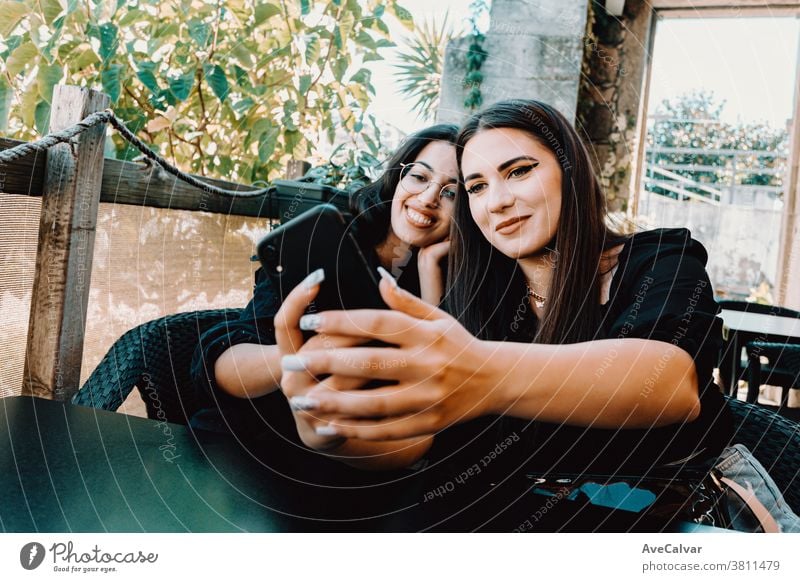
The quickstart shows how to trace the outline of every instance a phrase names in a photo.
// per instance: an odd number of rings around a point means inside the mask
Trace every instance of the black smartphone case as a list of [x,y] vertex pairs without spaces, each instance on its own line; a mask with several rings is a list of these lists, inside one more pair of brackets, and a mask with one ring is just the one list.
[[334,205],[320,204],[271,231],[260,241],[257,249],[259,260],[270,278],[282,302],[291,290],[303,281],[307,275],[319,268],[324,268],[326,277],[315,300],[307,312],[316,312],[331,310],[368,308],[373,309],[387,309],[378,290],[379,273],[369,263],[354,237],[347,219]]

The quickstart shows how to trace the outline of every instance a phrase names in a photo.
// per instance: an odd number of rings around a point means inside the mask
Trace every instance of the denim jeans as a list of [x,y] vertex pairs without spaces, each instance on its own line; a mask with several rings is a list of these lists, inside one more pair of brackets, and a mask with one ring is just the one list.
[[[715,468],[724,475],[754,494],[776,521],[781,532],[788,533],[800,533],[800,519],[792,510],[786,502],[778,487],[766,470],[744,445],[736,444],[725,449],[721,454]],[[751,513],[735,495],[728,495],[733,529],[740,531],[759,531],[758,523],[752,518]]]

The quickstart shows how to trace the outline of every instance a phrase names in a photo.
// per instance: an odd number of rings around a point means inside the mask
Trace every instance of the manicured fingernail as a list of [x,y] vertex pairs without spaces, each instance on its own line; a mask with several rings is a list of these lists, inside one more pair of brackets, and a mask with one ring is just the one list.
[[291,398],[290,397],[289,402],[292,408],[296,410],[310,410],[315,409],[319,407],[319,402],[315,399],[310,397],[304,396],[295,396]]
[[299,321],[299,326],[301,330],[316,330],[321,326],[322,322],[322,316],[318,314],[308,314],[301,317]]
[[387,280],[391,285],[395,290],[398,286],[396,279],[385,269],[381,266],[378,266],[377,270],[383,279]]
[[321,268],[316,270],[311,273],[304,279],[303,284],[306,289],[310,289],[316,285],[317,285],[325,280],[325,276],[324,269]]
[[308,359],[301,356],[292,355],[282,356],[281,363],[282,371],[307,371]]
[[315,427],[316,434],[320,436],[336,436],[339,434],[334,426],[330,425],[323,425]]

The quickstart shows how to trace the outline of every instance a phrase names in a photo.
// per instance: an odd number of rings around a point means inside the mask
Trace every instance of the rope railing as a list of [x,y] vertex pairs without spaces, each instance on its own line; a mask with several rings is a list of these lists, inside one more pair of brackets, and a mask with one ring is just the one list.
[[137,148],[147,159],[151,160],[170,174],[183,181],[208,193],[231,198],[252,198],[262,196],[274,190],[274,186],[268,186],[262,189],[242,191],[225,189],[200,180],[193,176],[180,170],[172,165],[165,159],[153,151],[140,139],[127,128],[124,123],[109,109],[91,114],[79,122],[63,130],[51,133],[36,141],[23,143],[0,152],[0,164],[10,163],[25,156],[37,152],[43,152],[55,145],[62,143],[68,143],[79,134],[102,123],[108,123],[116,129],[123,137]]

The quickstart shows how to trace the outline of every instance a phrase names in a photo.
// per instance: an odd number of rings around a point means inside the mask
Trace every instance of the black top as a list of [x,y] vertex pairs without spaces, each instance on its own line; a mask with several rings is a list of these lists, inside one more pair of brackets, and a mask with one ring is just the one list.
[[[443,460],[459,448],[491,451],[494,444],[504,442],[510,435],[514,444],[503,448],[503,471],[513,470],[522,465],[542,471],[613,473],[628,470],[641,473],[652,467],[691,458],[691,464],[701,464],[716,457],[727,444],[733,433],[733,424],[720,389],[713,381],[712,375],[722,343],[722,320],[716,316],[719,311],[705,267],[708,257],[705,248],[684,229],[659,229],[635,234],[625,240],[611,284],[609,301],[603,306],[603,321],[596,339],[638,338],[668,342],[691,355],[696,365],[701,405],[700,416],[693,422],[646,430],[632,429],[593,429],[513,419],[484,418],[452,428],[441,434],[430,455],[432,459]],[[642,386],[643,398],[654,388],[659,371],[667,368],[673,356],[666,356]],[[626,366],[627,362],[614,358],[611,351],[608,366]],[[602,367],[596,371],[598,378],[605,372]],[[465,465],[468,461],[458,460],[455,465]]]

